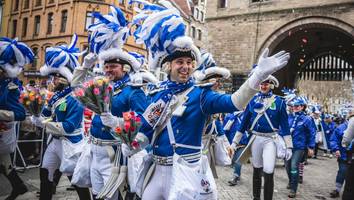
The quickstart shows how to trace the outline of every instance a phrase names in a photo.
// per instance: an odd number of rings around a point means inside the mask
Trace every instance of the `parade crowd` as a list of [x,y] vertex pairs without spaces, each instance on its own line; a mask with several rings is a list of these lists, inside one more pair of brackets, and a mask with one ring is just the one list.
[[[242,165],[249,162],[253,165],[252,195],[254,200],[260,200],[263,187],[263,200],[273,200],[275,164],[283,161],[288,177],[288,198],[297,197],[298,184],[302,183],[308,158],[315,158],[323,151],[324,156],[336,157],[338,161],[338,172],[333,184],[334,190],[328,195],[332,198],[338,198],[343,189],[342,200],[354,200],[354,164],[352,160],[354,129],[354,107],[346,105],[342,113],[334,115],[323,112],[323,107],[297,94],[295,89],[282,89],[283,96],[273,95],[273,90],[279,86],[279,82],[272,74],[287,65],[291,53],[280,51],[270,55],[268,48],[264,49],[245,82],[233,94],[224,94],[217,92],[223,80],[230,77],[229,70],[218,66],[210,53],[198,49],[185,33],[186,27],[180,14],[168,1],[160,1],[159,5],[142,0],[131,0],[137,15],[129,22],[119,8],[112,6],[109,14],[93,13],[97,22],[89,27],[89,48],[81,51],[76,46],[78,36],[74,35],[70,44],[46,48],[45,63],[40,69],[41,75],[48,78],[47,84],[39,86],[34,83],[23,85],[17,77],[25,65],[34,61],[34,53],[25,43],[5,37],[0,38],[0,171],[11,183],[12,191],[7,200],[15,199],[28,190],[12,165],[11,157],[17,145],[16,123],[26,119],[26,115],[37,128],[44,131],[47,138],[42,163],[40,167],[40,183],[39,200],[51,200],[61,176],[66,175],[81,200],[118,199],[167,200],[217,200],[217,190],[215,179],[217,175],[216,166],[233,166],[234,170],[226,182],[231,186],[235,186],[240,182]],[[125,50],[124,45],[129,36],[134,36],[136,44],[145,44],[147,56]],[[81,55],[83,63],[78,63]]]

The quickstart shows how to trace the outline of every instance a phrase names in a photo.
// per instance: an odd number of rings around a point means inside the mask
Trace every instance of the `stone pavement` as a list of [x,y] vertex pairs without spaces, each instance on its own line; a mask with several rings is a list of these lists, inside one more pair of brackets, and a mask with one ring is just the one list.
[[[337,164],[336,159],[332,158],[332,159],[320,157],[319,159],[309,159],[309,165],[305,166],[305,173],[304,182],[299,188],[297,200],[314,200],[318,199],[322,200],[329,199],[328,195],[331,190],[334,189],[335,184],[334,183],[337,170]],[[230,167],[218,167],[217,169],[219,177],[217,180],[218,191],[218,196],[220,200],[250,200],[252,195],[252,166],[247,163],[242,170],[242,177],[239,185],[232,187],[228,186],[227,181],[231,178],[232,170]],[[18,200],[32,200],[37,199],[36,195],[36,191],[38,191],[39,185],[39,180],[38,169],[32,169],[27,171],[24,173],[19,173],[26,183],[30,191],[18,198]],[[283,200],[288,199],[287,196],[288,191],[286,187],[288,180],[285,170],[280,163],[277,166],[275,173],[275,177],[274,200]],[[56,200],[74,200],[78,199],[75,192],[70,191],[66,191],[66,188],[69,184],[67,178],[63,176],[57,188],[57,192],[53,199]],[[0,200],[4,199],[10,191],[10,186],[3,176],[0,176]]]

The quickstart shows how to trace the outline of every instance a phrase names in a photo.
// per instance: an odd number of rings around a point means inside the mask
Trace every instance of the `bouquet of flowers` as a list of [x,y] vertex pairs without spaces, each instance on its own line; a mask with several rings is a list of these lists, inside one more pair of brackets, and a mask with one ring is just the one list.
[[42,110],[46,102],[46,93],[42,90],[41,90],[37,87],[33,87],[33,88],[26,90],[25,90],[21,93],[19,101],[23,104],[27,111],[32,115],[39,117]]
[[83,87],[78,87],[74,92],[75,95],[83,105],[97,114],[100,114],[104,112],[109,112],[110,103],[112,95],[112,88],[107,78],[100,76],[98,76],[86,82],[81,86]]
[[124,127],[117,127],[114,132],[115,136],[117,136],[121,139],[123,143],[127,144],[129,147],[134,149],[138,147],[139,145],[139,141],[135,140],[135,136],[136,136],[141,126],[141,121],[140,117],[135,114],[135,112],[124,112],[123,115],[124,123]]

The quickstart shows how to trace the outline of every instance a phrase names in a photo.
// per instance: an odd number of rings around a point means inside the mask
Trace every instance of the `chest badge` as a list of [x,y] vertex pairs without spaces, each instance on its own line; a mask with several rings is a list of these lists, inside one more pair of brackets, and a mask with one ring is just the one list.
[[67,103],[66,102],[62,102],[64,103],[60,104],[59,109],[59,111],[65,112],[66,111]]

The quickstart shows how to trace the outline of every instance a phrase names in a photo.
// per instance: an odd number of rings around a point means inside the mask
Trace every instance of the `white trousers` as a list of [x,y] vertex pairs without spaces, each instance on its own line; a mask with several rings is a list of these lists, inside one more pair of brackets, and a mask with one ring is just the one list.
[[251,148],[252,152],[252,161],[253,167],[258,168],[259,168],[263,167],[263,171],[268,174],[274,173],[274,169],[276,160],[276,146],[274,140],[271,138],[259,136],[256,136]]
[[[107,148],[111,148],[112,147],[104,146],[100,146],[92,144],[91,143],[91,148],[92,162],[90,172],[91,181],[92,185],[92,194],[97,195],[108,181],[111,174],[111,170],[113,166],[109,157],[107,150]],[[118,199],[118,192],[116,192],[111,199],[114,200]]]
[[53,177],[55,170],[59,169],[61,163],[63,151],[62,148],[62,143],[60,139],[53,138],[53,139],[48,146],[44,154],[43,160],[42,167],[43,168],[47,169],[49,173],[48,175],[48,179],[49,181],[53,181]]
[[156,168],[153,175],[152,176],[150,181],[146,187],[144,191],[142,196],[142,200],[167,200],[169,195],[170,188],[172,176],[172,166],[170,166],[156,165]]

